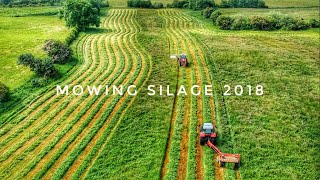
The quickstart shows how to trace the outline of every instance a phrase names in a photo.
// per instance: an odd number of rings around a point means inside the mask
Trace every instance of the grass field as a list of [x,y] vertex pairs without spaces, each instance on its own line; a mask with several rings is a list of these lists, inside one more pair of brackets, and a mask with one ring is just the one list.
[[[69,32],[64,26],[64,22],[55,16],[37,16],[15,17],[8,17],[6,16],[23,15],[31,15],[28,13],[38,13],[43,12],[40,8],[19,8],[0,8],[0,33],[2,37],[0,40],[0,65],[1,69],[0,74],[0,81],[6,84],[9,88],[13,90],[25,84],[33,74],[26,67],[18,66],[16,62],[19,55],[23,53],[32,53],[36,56],[43,57],[45,53],[40,49],[46,39],[53,39],[64,40],[67,36]],[[46,9],[52,10],[52,8],[45,8],[44,12],[48,11]]]
[[[232,87],[239,85],[253,85],[262,84],[265,89],[265,96],[235,96],[225,97],[225,110],[221,107],[218,111],[225,113],[232,130],[234,142],[233,151],[242,153],[241,178],[246,179],[276,179],[282,177],[291,177],[288,179],[315,179],[320,176],[317,170],[319,159],[316,154],[319,150],[315,137],[319,136],[319,115],[316,110],[320,108],[319,101],[320,97],[318,60],[319,54],[319,29],[312,29],[307,31],[291,32],[282,31],[272,32],[240,31],[242,32],[222,31],[214,28],[209,20],[205,22],[210,30],[194,33],[208,48],[210,55],[209,65],[218,87],[228,84]],[[224,102],[220,97],[215,99],[223,106]],[[222,89],[217,93],[223,93]]]
[[[109,3],[111,7],[127,7],[127,1],[125,0],[108,0]],[[151,0],[152,3],[160,2],[164,4],[165,8],[166,6],[166,5],[173,2],[173,0]]]
[[[93,28],[81,34],[72,46],[78,61],[75,67],[70,64],[59,68],[64,72],[61,78],[54,80],[46,87],[35,89],[35,93],[14,93],[13,101],[0,105],[0,179],[178,179],[271,179],[318,179],[320,175],[318,169],[320,165],[318,140],[320,136],[319,125],[320,94],[319,83],[319,28],[300,31],[223,31],[212,25],[211,20],[202,18],[199,12],[175,9],[131,9],[123,8],[127,1],[109,1],[112,6],[121,8],[104,9],[100,29]],[[16,58],[14,53],[22,51],[30,51],[39,56],[44,55],[40,49],[42,42],[47,38],[63,39],[69,33],[63,26],[63,22],[52,16],[29,16],[30,8],[22,9],[18,12],[25,17],[12,17],[15,13],[2,13],[0,20],[0,32],[6,36],[0,39],[1,57],[8,57],[7,62],[0,60],[1,76],[11,88],[18,88],[32,75],[20,69],[15,69],[10,73],[1,69],[15,68]],[[235,171],[230,163],[223,169],[216,160],[217,156],[209,147],[200,146],[198,133],[203,122],[211,122],[217,126],[218,139],[217,146],[224,152],[241,154],[241,168]],[[123,85],[126,91],[131,84],[136,85],[139,92],[137,96],[121,95],[105,95],[104,87],[100,96],[89,96],[87,91],[81,96],[57,96],[55,85]],[[208,84],[213,85],[214,96],[206,96],[202,93],[198,96],[184,96],[146,95],[148,85],[170,85],[172,92],[176,92],[181,84],[188,88],[195,84],[202,86]],[[317,17],[317,8],[281,8],[273,10],[296,16],[300,14],[306,18]],[[254,9],[222,9],[223,12],[233,15],[267,14],[270,10]],[[183,52],[188,55],[189,67],[179,68],[176,61],[169,58],[169,54],[179,54]],[[231,90],[232,96],[223,96],[225,84],[233,88],[237,85],[244,86],[244,94],[238,97]],[[248,95],[247,85],[255,86],[263,84],[264,92],[263,96]],[[299,5],[297,1],[293,1],[298,4],[285,4],[289,7]],[[42,14],[41,10],[35,9],[34,14]],[[280,7],[279,2],[273,1],[274,6]],[[20,81],[9,81],[12,76]],[[44,9],[44,13],[50,12],[52,8]],[[8,12],[12,10],[5,9],[1,12]]]

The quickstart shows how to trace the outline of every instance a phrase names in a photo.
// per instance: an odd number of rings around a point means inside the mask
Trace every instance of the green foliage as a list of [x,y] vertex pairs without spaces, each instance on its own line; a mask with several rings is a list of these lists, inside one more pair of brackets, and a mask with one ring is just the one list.
[[197,6],[194,8],[192,8],[196,10],[203,9],[209,7],[214,7],[216,6],[214,1],[212,0],[197,0],[195,5]]
[[35,57],[31,54],[23,54],[18,57],[18,63],[19,65],[23,65],[29,67],[30,67],[31,71],[33,71],[39,76],[47,78],[50,78],[54,77],[58,74],[57,71],[53,65],[51,59],[48,59],[42,60],[38,58],[33,58]]
[[70,47],[63,43],[57,40],[55,40],[49,39],[51,40],[46,40],[44,45],[42,49],[46,52],[48,56],[52,61],[54,63],[60,64],[64,64],[70,60],[72,56],[72,51]]
[[264,1],[262,0],[222,0],[220,6],[224,8],[267,8]]
[[9,100],[10,98],[9,92],[9,88],[4,84],[1,82],[0,83],[0,102],[4,102]]
[[84,30],[90,26],[94,26],[99,27],[100,23],[100,18],[99,14],[100,10],[100,7],[97,1],[73,0],[67,0],[64,4],[64,8],[60,10],[60,18],[63,18],[66,22],[66,26],[70,28],[75,28],[79,30]]
[[67,45],[71,45],[71,44],[75,39],[76,41],[77,36],[78,38],[79,32],[77,28],[73,28],[67,37],[66,40],[65,39]]
[[127,3],[128,7],[132,7],[143,8],[151,8],[153,7],[151,1],[149,0],[128,0]]
[[207,7],[206,9],[202,11],[202,15],[206,18],[210,18],[213,12],[214,12],[214,8],[210,7]]
[[216,25],[216,21],[218,17],[222,15],[222,13],[218,10],[217,10],[212,13],[210,18],[212,19],[214,25],[215,23]]
[[219,27],[220,29],[227,30],[231,29],[232,25],[232,24],[234,20],[232,17],[222,15],[218,17],[216,21],[216,23]]
[[224,16],[220,19],[218,18],[214,24],[218,25],[220,29],[227,30],[280,30],[278,29],[287,30],[303,30],[307,29],[311,27],[316,27],[317,25],[317,21],[315,20],[311,20],[307,21],[302,19],[296,19],[287,15],[279,14],[273,14],[266,16],[257,16],[257,15],[249,17],[241,16]]
[[153,4],[153,6],[155,9],[159,9],[164,7],[163,3],[162,3],[157,2]]
[[313,19],[309,19],[309,23],[310,27],[315,28],[319,28],[320,26],[320,20],[318,19],[317,19],[311,18]]

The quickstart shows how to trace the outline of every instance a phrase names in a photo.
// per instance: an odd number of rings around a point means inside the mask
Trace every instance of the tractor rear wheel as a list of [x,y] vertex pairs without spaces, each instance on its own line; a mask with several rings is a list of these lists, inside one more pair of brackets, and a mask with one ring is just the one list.
[[240,161],[239,163],[235,163],[235,164],[234,168],[237,169],[239,169],[240,165]]
[[215,144],[215,138],[211,138],[209,139],[212,144]]
[[220,167],[225,167],[225,162],[221,162],[220,160]]

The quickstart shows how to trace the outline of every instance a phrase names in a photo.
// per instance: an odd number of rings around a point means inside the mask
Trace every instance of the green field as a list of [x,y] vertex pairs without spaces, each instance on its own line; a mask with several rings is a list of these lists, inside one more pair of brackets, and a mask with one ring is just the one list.
[[[69,32],[64,26],[63,21],[54,16],[44,16],[39,14],[54,12],[54,8],[28,8],[0,9],[0,33],[6,37],[0,39],[1,58],[0,65],[1,80],[12,88],[13,100],[0,106],[0,179],[194,179],[224,179],[228,180],[253,179],[316,179],[320,178],[319,167],[320,107],[319,28],[300,31],[231,31],[221,30],[212,24],[211,20],[203,18],[199,11],[172,9],[143,9],[125,8],[126,1],[110,1],[111,8],[103,9],[100,26],[81,33],[72,45],[77,63],[60,66],[62,77],[51,81],[46,87],[36,88],[34,93],[27,82],[33,74],[26,69],[16,65],[16,58],[20,53],[31,52],[40,57],[44,56],[41,47],[44,40],[50,38],[63,40]],[[315,5],[315,1],[269,1],[267,5],[279,8],[269,9],[221,9],[222,12],[234,16],[266,15],[272,11],[304,18],[318,18],[318,8],[300,8]],[[90,96],[86,90],[82,96],[57,96],[55,86],[58,85],[123,85],[125,91],[131,85],[136,85],[138,92],[138,96],[122,95],[108,95]],[[217,145],[224,153],[241,153],[241,166],[236,171],[230,163],[221,168],[216,160],[217,156],[209,147],[199,145],[199,127],[205,122],[210,122],[217,126],[218,139]],[[213,96],[206,96],[202,93],[198,96],[185,95],[175,96],[158,95],[148,96],[147,85],[163,86],[170,85],[170,92],[176,92],[181,84],[188,88],[195,84],[202,86],[209,84],[213,85]],[[169,58],[170,54],[179,54],[183,52],[188,55],[189,66],[179,68],[175,60]],[[237,96],[233,90],[237,85],[241,85],[244,90],[242,95]],[[256,85],[262,85],[264,94],[260,96],[256,95]],[[223,96],[226,90],[225,85],[231,86],[231,96]],[[26,86],[30,87],[25,94],[14,90]],[[252,92],[249,96],[248,85],[252,86]],[[18,14],[25,17],[12,17]],[[298,6],[299,8],[282,8]]]
[[[41,48],[45,40],[52,39],[64,40],[67,36],[69,32],[64,25],[64,22],[55,16],[30,16],[30,13],[40,13],[42,9],[38,8],[33,9],[29,8],[24,9],[14,8],[0,8],[0,33],[2,37],[0,40],[0,65],[1,69],[0,74],[0,81],[4,83],[13,90],[21,86],[27,82],[32,75],[28,68],[17,65],[17,57],[23,53],[32,53],[37,56],[43,57],[44,53]],[[16,15],[29,15],[25,17],[6,17],[9,16],[13,16]],[[43,12],[52,11],[52,8],[45,8]]]

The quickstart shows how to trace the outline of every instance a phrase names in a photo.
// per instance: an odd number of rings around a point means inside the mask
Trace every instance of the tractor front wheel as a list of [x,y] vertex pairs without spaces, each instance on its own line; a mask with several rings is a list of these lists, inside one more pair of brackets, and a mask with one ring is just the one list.
[[206,142],[206,139],[204,138],[200,138],[200,145],[204,146]]

